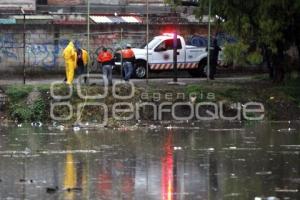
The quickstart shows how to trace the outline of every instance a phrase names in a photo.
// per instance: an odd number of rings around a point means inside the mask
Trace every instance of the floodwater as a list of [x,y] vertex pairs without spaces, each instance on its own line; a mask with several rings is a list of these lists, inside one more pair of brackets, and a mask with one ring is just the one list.
[[0,199],[28,199],[32,200],[61,199],[79,199],[128,200],[132,199],[141,200],[186,200],[207,199],[217,200],[226,199],[251,200],[300,199],[300,122],[261,122],[255,123],[203,122],[184,126],[180,124],[172,125],[148,126],[130,129],[116,129],[84,130],[74,131],[73,129],[61,131],[53,127],[46,127],[38,128],[13,126],[0,128]]

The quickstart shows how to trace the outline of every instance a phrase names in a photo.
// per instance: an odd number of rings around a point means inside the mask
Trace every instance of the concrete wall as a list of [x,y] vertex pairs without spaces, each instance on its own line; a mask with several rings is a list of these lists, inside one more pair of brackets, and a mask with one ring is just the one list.
[[[27,25],[26,38],[26,66],[28,71],[36,72],[43,71],[51,71],[55,72],[64,70],[63,60],[61,56],[62,51],[70,39],[74,40],[76,44],[87,49],[86,25]],[[144,25],[91,25],[90,46],[90,53],[92,60],[95,60],[98,52],[103,46],[107,47],[113,50],[125,46],[125,44],[130,43],[136,47],[140,46],[146,42],[146,36],[145,32],[146,28]],[[23,64],[23,30],[21,25],[0,25],[1,32],[0,35],[0,72],[12,73],[21,72]],[[205,34],[207,28],[206,26],[192,25],[182,25],[177,28],[179,33],[187,38],[191,35],[200,34]],[[170,30],[167,25],[152,25],[150,28],[150,38],[154,36]],[[97,66],[95,61],[95,65],[90,67],[95,70]],[[121,27],[123,31],[121,34]]]
[[0,7],[1,9],[7,7],[5,8],[10,8],[14,7],[18,8],[21,7],[25,10],[27,10],[34,11],[36,8],[36,0],[1,0],[0,3]]
[[48,1],[48,5],[79,5],[85,2],[82,0],[48,0],[47,3]]
[[[147,2],[144,0],[90,0],[88,1],[92,4],[107,5],[123,5],[134,4],[138,4],[142,3],[144,4]],[[87,2],[87,0],[48,0],[48,5],[75,5],[86,4]],[[164,0],[148,0],[149,4],[158,4],[156,3],[163,4],[164,2]]]

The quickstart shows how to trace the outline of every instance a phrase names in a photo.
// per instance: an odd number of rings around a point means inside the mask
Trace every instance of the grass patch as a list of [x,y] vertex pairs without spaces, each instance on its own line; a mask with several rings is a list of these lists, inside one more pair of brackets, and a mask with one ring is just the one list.
[[[22,122],[39,121],[43,121],[48,118],[47,117],[48,110],[47,109],[49,89],[49,85],[40,85],[36,86],[32,85],[11,85],[6,88],[5,92],[8,96],[9,100],[9,106],[8,113],[11,119],[18,120],[16,121]],[[34,90],[36,90],[41,93],[41,97],[36,100],[36,101],[29,105],[27,103],[27,99],[28,95]]]
[[21,99],[26,98],[29,93],[33,90],[33,86],[31,85],[11,85],[10,87],[9,85],[5,92],[8,96],[11,101],[16,102],[20,100]]

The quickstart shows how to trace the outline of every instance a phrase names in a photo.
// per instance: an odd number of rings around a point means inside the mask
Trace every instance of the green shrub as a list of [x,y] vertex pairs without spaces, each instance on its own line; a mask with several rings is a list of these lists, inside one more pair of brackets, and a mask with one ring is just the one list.
[[5,92],[8,96],[11,101],[15,101],[14,102],[26,97],[27,97],[28,94],[33,90],[33,86],[27,85],[26,86],[22,85],[11,85],[13,86],[9,86]]
[[45,114],[46,106],[45,102],[41,99],[38,99],[38,100],[34,102],[34,104],[30,106],[31,111],[32,109],[32,114],[31,119],[34,121],[40,121],[44,119],[43,117]]
[[243,42],[239,42],[237,43],[229,44],[225,44],[224,49],[224,63],[227,65],[240,66],[245,64],[246,58],[245,56],[249,47],[249,46],[243,43]]
[[253,52],[249,54],[248,54],[246,59],[249,64],[254,65],[258,65],[262,63],[263,61],[263,57],[260,52],[256,51],[254,52]]
[[32,114],[32,110],[27,106],[19,104],[14,104],[10,106],[11,113],[11,117],[15,119],[16,119],[21,122],[25,121],[27,122],[31,120]]

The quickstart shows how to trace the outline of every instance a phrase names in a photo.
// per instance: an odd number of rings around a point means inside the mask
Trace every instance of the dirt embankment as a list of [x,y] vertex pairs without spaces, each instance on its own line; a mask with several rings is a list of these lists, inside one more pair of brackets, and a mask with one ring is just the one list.
[[[129,84],[120,84],[114,88],[109,86],[106,92],[103,86],[95,85],[90,86],[84,85],[80,88],[74,86],[71,91],[67,86],[62,84],[50,89],[50,85],[46,84],[25,85],[14,85],[2,87],[2,94],[6,95],[8,100],[5,105],[1,105],[1,122],[13,121],[18,122],[51,122],[55,121],[60,123],[69,124],[79,123],[82,124],[104,124],[111,127],[120,126],[129,123],[134,124],[143,121],[152,121],[156,122],[164,120],[212,120],[221,119],[246,120],[249,118],[258,118],[262,116],[264,120],[300,120],[300,83],[299,79],[288,81],[281,85],[275,85],[266,80],[258,80],[252,79],[247,81],[229,80],[203,81],[181,86],[162,83],[138,84],[134,86]],[[257,112],[246,112],[245,116],[245,109],[256,109]],[[252,105],[251,102],[259,104]]]

